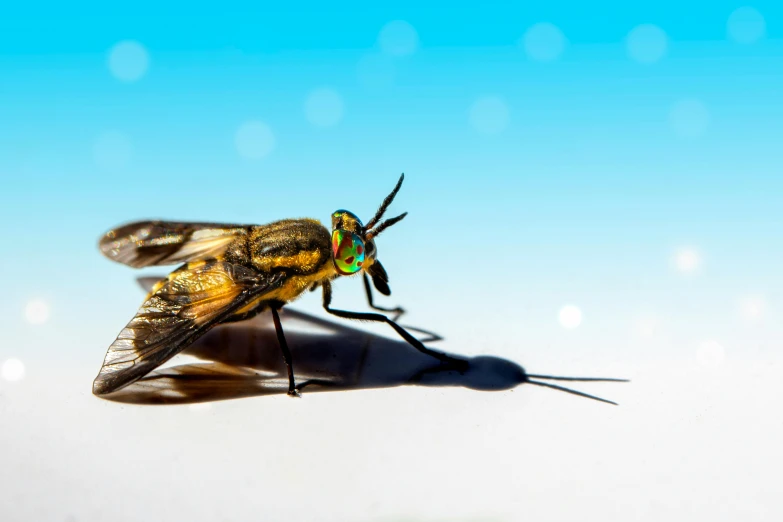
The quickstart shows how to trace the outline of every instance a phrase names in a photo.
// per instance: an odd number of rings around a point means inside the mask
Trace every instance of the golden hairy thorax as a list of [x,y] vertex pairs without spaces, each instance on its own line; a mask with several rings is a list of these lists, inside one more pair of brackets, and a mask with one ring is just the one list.
[[[320,283],[338,277],[331,256],[331,237],[328,231],[319,221],[312,219],[288,219],[264,225],[250,227],[242,233],[237,235],[222,255],[216,256],[217,261],[223,260],[244,266],[262,273],[272,274],[281,272],[285,274],[282,285],[264,293],[237,311],[238,316],[260,307],[265,308],[264,303],[272,301],[290,302],[300,296],[304,291]],[[155,294],[167,280],[184,277],[177,271],[156,285],[149,294]],[[186,270],[191,270],[203,265],[206,261],[193,261],[186,264]],[[194,287],[193,292],[199,292],[198,288]]]
[[263,302],[275,300],[285,302],[294,300],[307,290],[320,282],[337,277],[331,256],[331,234],[319,221],[312,219],[288,219],[264,225],[251,227],[246,236],[242,240],[246,243],[242,247],[247,256],[246,265],[264,273],[284,272],[288,275],[280,287],[264,295],[238,312],[242,313],[251,310]]
[[320,271],[306,276],[293,276],[285,280],[282,286],[260,297],[241,309],[237,311],[236,315],[240,315],[254,309],[263,303],[271,301],[276,301],[289,302],[295,300],[303,293],[315,284],[328,280],[334,279],[337,275],[331,262]]
[[262,272],[284,270],[301,275],[311,274],[319,271],[331,258],[331,237],[328,230],[315,219],[290,219],[251,228],[247,237],[250,266]]

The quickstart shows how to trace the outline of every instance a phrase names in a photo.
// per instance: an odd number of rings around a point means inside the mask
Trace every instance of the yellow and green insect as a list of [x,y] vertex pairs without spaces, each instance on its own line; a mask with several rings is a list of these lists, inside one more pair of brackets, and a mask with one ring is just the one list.
[[307,290],[322,289],[324,310],[341,318],[385,322],[416,349],[458,369],[466,368],[466,361],[430,349],[392,319],[380,313],[359,313],[331,308],[332,281],[339,277],[362,274],[370,306],[379,311],[401,313],[401,308],[388,309],[373,305],[370,279],[379,293],[390,295],[387,273],[377,257],[376,239],[385,230],[403,219],[407,213],[381,221],[403,182],[404,174],[365,226],[356,215],[346,210],[338,210],[331,215],[331,234],[319,221],[312,219],[287,219],[264,225],[244,225],[147,221],[131,223],[108,232],[99,242],[100,251],[110,259],[137,268],[158,265],[184,264],[154,286],[135,316],[120,333],[109,348],[99,374],[93,383],[93,394],[102,395],[116,391],[136,381],[177,354],[218,324],[246,319],[268,309],[272,313],[279,343],[287,366],[290,396],[298,394],[292,360],[277,311]]
[[[289,395],[299,395],[291,356],[277,311],[307,290],[322,289],[324,310],[342,318],[388,323],[406,342],[421,352],[438,360],[438,366],[425,371],[458,371],[464,373],[471,368],[469,359],[455,357],[430,349],[396,322],[404,309],[379,307],[374,304],[371,283],[381,294],[390,295],[389,278],[378,257],[375,241],[383,231],[402,220],[407,213],[381,221],[402,185],[404,174],[365,226],[355,214],[340,209],[331,215],[331,234],[319,221],[312,219],[287,219],[264,225],[244,225],[150,221],[130,223],[109,232],[99,241],[100,250],[108,258],[135,268],[185,263],[167,277],[154,285],[139,310],[108,349],[101,369],[93,384],[93,394],[109,394],[135,382],[186,348],[218,324],[247,319],[265,310],[271,311],[279,344],[287,367]],[[369,306],[379,311],[395,313],[393,319],[381,313],[364,313],[333,309],[331,305],[333,279],[362,274]],[[543,381],[624,381],[620,379],[570,377],[527,374],[519,367],[520,382],[542,386],[609,403],[614,402]],[[430,334],[434,340],[440,338],[424,330],[410,329]]]

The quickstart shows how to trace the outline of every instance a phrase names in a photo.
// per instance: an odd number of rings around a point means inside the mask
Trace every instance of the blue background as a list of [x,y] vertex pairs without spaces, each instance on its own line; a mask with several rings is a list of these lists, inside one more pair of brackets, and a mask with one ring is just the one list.
[[[448,338],[470,341],[475,351],[534,357],[544,344],[578,345],[583,358],[694,354],[702,339],[718,339],[729,357],[755,352],[780,340],[775,311],[781,297],[781,149],[783,105],[783,9],[777,1],[754,4],[765,20],[764,34],[751,43],[738,43],[727,30],[736,2],[656,2],[653,6],[608,2],[550,2],[545,5],[493,1],[474,4],[396,2],[367,9],[357,2],[329,8],[322,4],[222,3],[203,8],[186,3],[4,5],[0,18],[0,228],[3,241],[2,356],[41,362],[80,360],[97,368],[105,347],[133,313],[142,295],[131,285],[133,273],[98,256],[96,239],[121,222],[144,218],[260,223],[286,217],[327,218],[335,208],[349,208],[367,219],[403,171],[407,180],[391,211],[411,214],[379,240],[379,253],[391,276],[394,299],[412,311],[414,320],[437,329]],[[117,79],[108,65],[113,46],[128,39],[139,43],[148,52],[149,66],[135,82]],[[641,63],[628,55],[628,34],[639,24],[656,24],[669,38],[665,53],[653,63]],[[562,53],[548,62],[532,59],[524,44],[525,31],[541,21],[555,25],[564,37]],[[274,135],[274,148],[262,158],[247,158],[237,149],[237,130],[248,121],[264,122]],[[325,88],[339,95],[343,106],[335,125],[316,126],[304,110],[311,91]],[[628,333],[645,313],[671,335],[642,350]],[[764,296],[766,324],[749,328],[738,318],[737,302],[745,295]],[[388,52],[403,35],[384,36],[385,25],[401,19],[416,31],[415,46],[401,57]],[[703,261],[698,275],[682,276],[669,261],[682,246],[696,247]],[[474,124],[473,104],[488,97],[501,109],[495,133]],[[43,299],[51,306],[51,319],[44,325],[26,325],[23,310],[30,299]],[[557,310],[571,302],[584,311],[583,326],[566,334],[557,323]],[[356,309],[364,307],[358,280],[338,284],[336,302]],[[676,115],[681,102],[697,104],[697,114]],[[580,361],[574,353],[554,352],[558,361]],[[301,305],[317,310],[319,298],[311,297]]]

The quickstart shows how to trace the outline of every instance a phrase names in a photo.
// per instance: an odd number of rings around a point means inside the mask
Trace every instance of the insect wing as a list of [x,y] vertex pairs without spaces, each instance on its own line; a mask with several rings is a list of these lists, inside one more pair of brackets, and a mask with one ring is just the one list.
[[160,282],[132,319],[109,348],[100,371],[93,384],[93,394],[100,395],[115,391],[137,380],[181,351],[214,326],[228,318],[238,310],[282,285],[284,274],[261,273],[246,267],[215,260],[207,262],[197,262],[188,264],[172,273],[166,280]]
[[135,268],[157,265],[169,265],[218,257],[226,250],[231,243],[247,233],[249,227],[244,225],[204,223],[191,223],[156,221],[142,221],[124,225],[108,232],[99,242],[100,251],[108,258]]

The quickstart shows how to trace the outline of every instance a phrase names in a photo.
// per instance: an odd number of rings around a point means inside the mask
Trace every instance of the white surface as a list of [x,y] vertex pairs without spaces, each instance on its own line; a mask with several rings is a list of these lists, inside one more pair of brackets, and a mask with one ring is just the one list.
[[[579,365],[581,374],[630,377],[633,383],[574,383],[572,387],[619,401],[619,408],[527,384],[508,391],[488,392],[456,387],[410,386],[322,393],[305,391],[302,399],[271,395],[193,405],[145,406],[111,402],[90,396],[90,385],[98,366],[30,364],[26,380],[0,383],[1,451],[0,506],[3,521],[264,520],[308,521],[431,520],[553,521],[579,519],[610,521],[645,520],[774,520],[780,517],[783,418],[776,403],[783,390],[780,361],[703,364],[700,354],[676,359],[642,359],[635,366],[577,362],[562,370],[565,375]],[[442,342],[436,345],[453,353],[471,353],[468,343]],[[556,373],[551,361],[540,361],[526,370]],[[296,361],[298,349],[288,333]],[[293,322],[282,316],[291,333]]]

